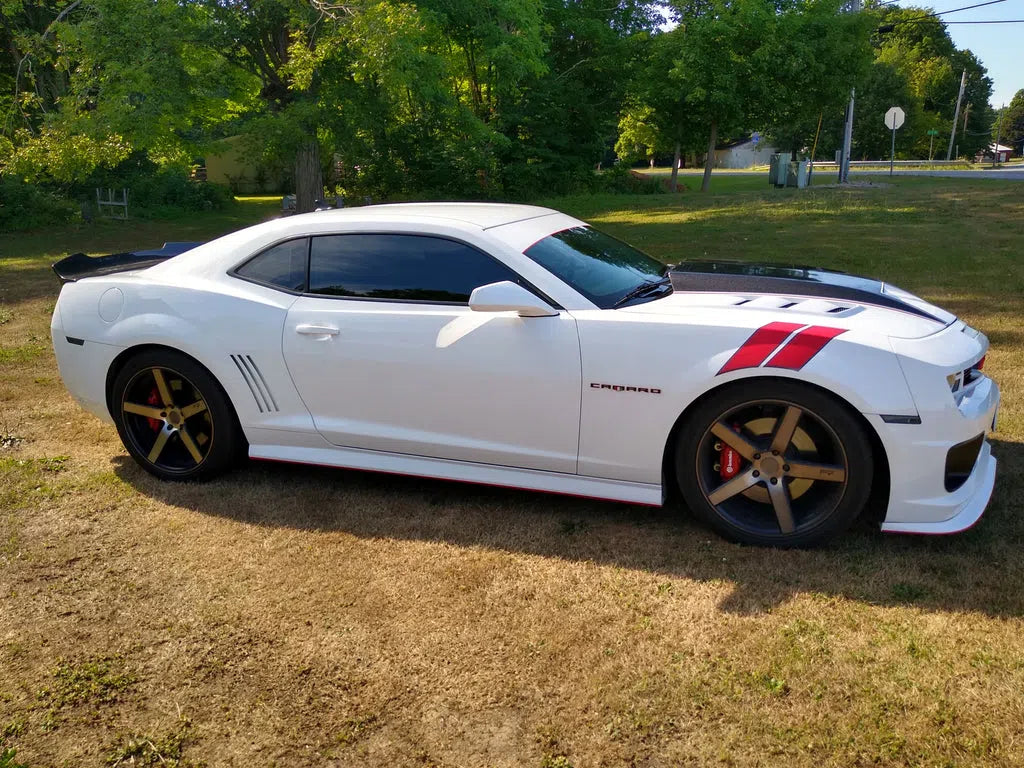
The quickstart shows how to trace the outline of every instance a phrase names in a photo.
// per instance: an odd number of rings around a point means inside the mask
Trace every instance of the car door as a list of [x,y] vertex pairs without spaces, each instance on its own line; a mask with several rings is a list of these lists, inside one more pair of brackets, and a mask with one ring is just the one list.
[[465,243],[442,237],[399,233],[353,233],[310,237],[308,287],[289,309],[282,344],[287,366],[320,434],[330,443],[341,446],[569,473],[576,472],[581,390],[580,350],[575,320],[565,311],[553,316],[524,318],[510,312],[490,313],[472,312],[467,303],[473,288],[503,280],[524,281],[497,259]]

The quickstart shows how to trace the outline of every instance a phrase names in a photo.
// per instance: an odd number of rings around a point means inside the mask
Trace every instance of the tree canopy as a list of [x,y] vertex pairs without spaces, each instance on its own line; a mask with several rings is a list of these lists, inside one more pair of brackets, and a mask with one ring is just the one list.
[[[376,197],[526,198],[592,187],[595,167],[619,157],[628,163],[670,153],[710,154],[717,141],[768,129],[778,145],[795,151],[809,147],[821,118],[823,150],[838,142],[838,125],[851,84],[859,90],[855,153],[880,157],[888,142],[880,114],[897,102],[909,113],[899,146],[907,153],[926,153],[930,127],[949,132],[961,70],[969,71],[961,154],[987,144],[994,116],[987,106],[992,84],[974,54],[956,49],[938,18],[920,19],[923,9],[882,6],[847,14],[838,0],[465,0],[0,0],[0,173],[68,191],[144,168],[189,169],[198,158],[223,151],[227,139],[263,166],[276,169],[307,210],[326,189]],[[1007,120],[1007,141],[1020,129],[1014,116]],[[1022,112],[1017,98],[1007,115]]]

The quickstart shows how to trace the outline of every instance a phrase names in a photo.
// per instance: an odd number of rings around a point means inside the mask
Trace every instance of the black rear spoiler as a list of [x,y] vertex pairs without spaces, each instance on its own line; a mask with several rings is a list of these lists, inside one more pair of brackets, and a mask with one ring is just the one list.
[[202,244],[198,242],[167,242],[161,248],[118,253],[96,257],[91,257],[83,253],[75,253],[53,264],[52,269],[63,283],[72,282],[82,278],[110,274],[149,267],[190,250]]

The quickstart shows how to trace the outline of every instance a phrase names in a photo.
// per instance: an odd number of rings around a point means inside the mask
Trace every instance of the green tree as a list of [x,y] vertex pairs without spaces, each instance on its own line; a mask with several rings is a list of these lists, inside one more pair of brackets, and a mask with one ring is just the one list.
[[655,155],[670,150],[657,123],[654,110],[648,105],[638,105],[634,109],[625,111],[618,124],[619,131],[615,146],[615,152],[623,161],[631,163],[643,159],[653,168]]
[[997,130],[999,135],[999,143],[1013,147],[1016,152],[1023,152],[1022,146],[1024,142],[1024,88],[1017,91],[1008,106],[995,116],[992,126],[992,136],[994,142]]
[[[927,157],[930,141],[927,131],[933,128],[946,138],[941,144],[944,148],[951,132],[962,73],[967,72],[967,83],[956,130],[960,154],[970,156],[990,142],[988,131],[991,122],[991,112],[988,104],[993,86],[985,68],[972,52],[956,48],[942,20],[931,15],[931,9],[914,7],[897,8],[886,6],[879,11],[879,27],[876,39],[876,60],[893,68],[908,82],[907,102],[899,104],[908,114],[907,124],[899,132],[898,141],[908,155],[919,157]],[[874,151],[878,148],[870,140],[861,149]],[[874,84],[886,85],[879,81],[864,83],[869,90]]]
[[60,59],[56,30],[60,22],[80,16],[82,0],[0,0],[0,111],[3,117],[0,126],[0,134],[10,135],[17,130],[36,131],[44,115],[53,111],[67,88],[68,74]]
[[772,73],[773,93],[767,94],[767,128],[779,148],[795,152],[812,147],[820,120],[824,124],[824,117],[844,114],[851,86],[861,80],[870,70],[873,53],[869,33],[875,22],[868,14],[843,12],[841,2],[806,2],[794,4],[778,16],[777,37],[785,43]]
[[[706,146],[703,191],[709,189],[716,145],[720,136],[735,135],[766,126],[807,125],[826,109],[841,102],[851,83],[871,61],[866,29],[870,21],[858,14],[839,14],[840,0],[694,0],[676,5],[678,27],[654,38],[636,108],[651,108],[660,134],[676,146],[672,188],[680,151]],[[798,141],[793,130],[787,140]]]

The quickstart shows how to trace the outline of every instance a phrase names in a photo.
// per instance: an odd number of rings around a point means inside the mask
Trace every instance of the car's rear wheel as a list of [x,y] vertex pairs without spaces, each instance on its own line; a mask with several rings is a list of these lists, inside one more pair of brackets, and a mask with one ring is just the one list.
[[164,480],[196,480],[209,479],[229,469],[238,455],[240,432],[234,412],[225,394],[208,371],[191,358],[172,350],[149,350],[132,357],[120,369],[114,379],[111,399],[112,413],[121,439],[129,453],[148,472]]
[[677,478],[684,501],[694,513],[727,538],[740,543],[786,547],[810,546],[826,541],[846,529],[866,506],[871,487],[873,467],[871,446],[860,423],[846,407],[822,391],[796,381],[764,380],[756,382],[742,382],[715,392],[679,426],[675,458]]

